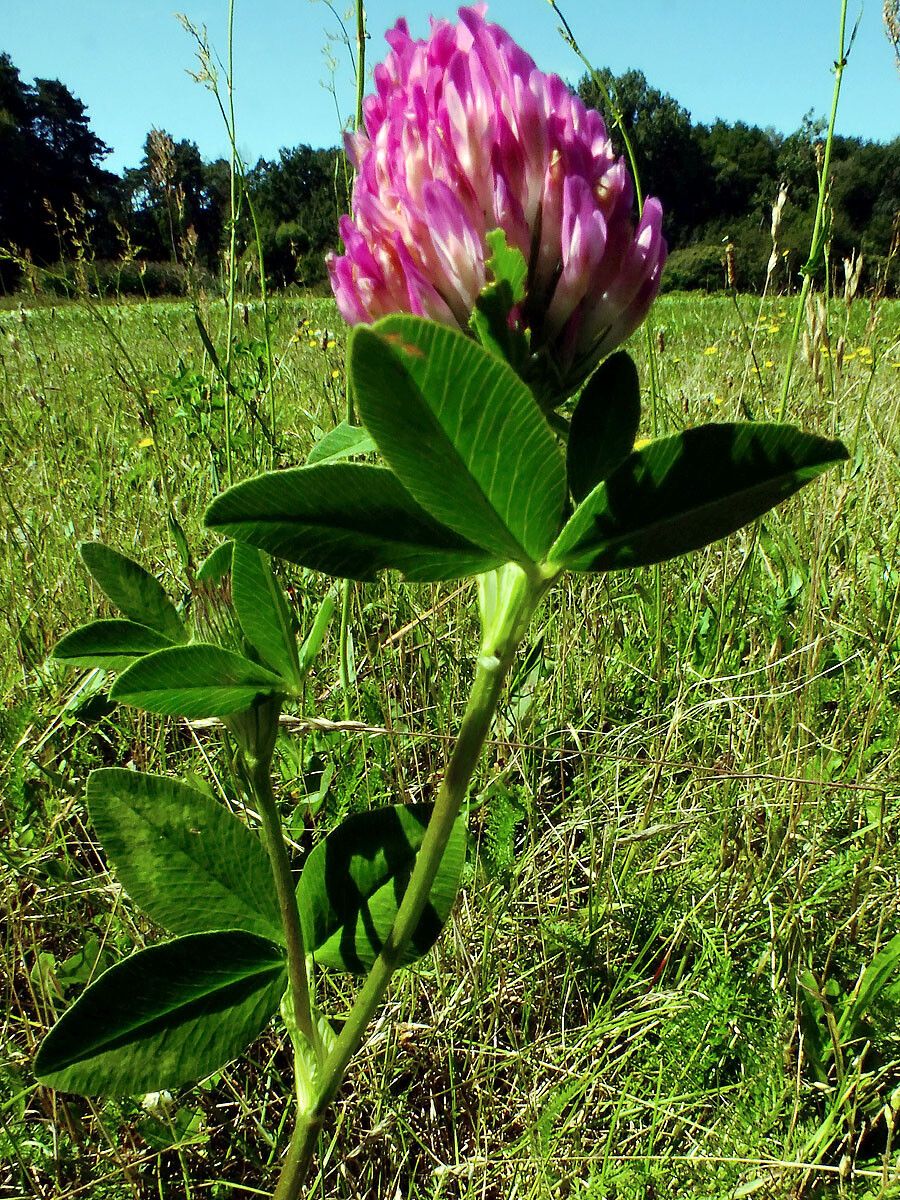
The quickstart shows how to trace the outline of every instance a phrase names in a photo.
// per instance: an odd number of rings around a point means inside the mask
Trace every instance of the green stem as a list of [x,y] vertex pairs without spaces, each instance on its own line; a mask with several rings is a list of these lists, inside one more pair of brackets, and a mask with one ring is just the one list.
[[365,84],[366,38],[365,10],[363,0],[356,0],[356,92],[355,125],[358,130],[363,122],[363,101]]
[[803,269],[804,276],[796,311],[782,389],[778,420],[783,421],[786,415],[791,379],[806,303],[812,284],[812,274],[820,254],[824,247],[825,235],[823,229],[828,188],[828,179],[842,77],[850,47],[846,43],[846,25],[848,0],[841,0],[841,8],[839,30],[839,54],[835,64],[835,79],[830,116],[823,159],[819,179],[818,199],[809,258]]
[[312,1161],[322,1124],[322,1118],[314,1118],[307,1114],[301,1114],[298,1118],[272,1200],[295,1200],[302,1195],[302,1189]]
[[266,388],[269,404],[269,470],[275,470],[276,440],[276,423],[277,419],[274,388],[275,374],[271,333],[271,314],[269,309],[264,257],[262,240],[256,210],[247,181],[243,166],[241,172],[241,182],[253,228],[260,281],[260,293],[264,322],[264,336],[266,355]]
[[350,720],[352,715],[350,703],[349,627],[350,614],[352,601],[352,581],[348,579],[342,582],[340,623],[339,634],[339,675],[342,692],[345,719]]
[[251,785],[263,826],[264,839],[271,865],[286,942],[288,983],[294,1018],[298,1028],[314,1048],[318,1043],[312,1015],[304,945],[292,874],[271,779],[272,748],[266,747],[256,756],[248,756],[247,763]]
[[[349,621],[353,586],[351,580],[345,579],[342,586],[342,601],[339,640],[339,672],[342,691],[345,719],[351,720],[349,685]],[[364,0],[356,0],[356,90],[355,129],[359,129],[363,123],[363,104],[365,81],[365,55],[366,31]],[[355,419],[355,409],[352,389],[348,377],[346,383],[346,421],[352,425]]]
[[237,196],[237,160],[234,100],[233,94],[234,0],[229,0],[227,30],[227,87],[229,120],[228,131],[231,148],[229,164],[229,241],[227,297],[227,339],[225,365],[224,418],[225,434],[226,480],[229,487],[233,481],[232,446],[231,376],[233,349],[236,284]]
[[517,567],[509,566],[494,574],[500,585],[481,611],[485,628],[472,689],[457,739],[408,885],[401,901],[393,928],[359,992],[334,1047],[322,1066],[317,1095],[308,1112],[300,1114],[275,1194],[275,1200],[297,1200],[314,1154],[316,1139],[327,1110],[357,1049],[428,903],[430,893],[496,711],[504,682],[535,608],[556,575],[529,577]]
[[561,23],[560,31],[565,41],[586,68],[602,97],[605,111],[610,114],[622,137],[631,172],[634,180],[638,212],[643,209],[644,198],[640,182],[636,158],[631,140],[625,128],[623,114],[616,97],[607,87],[600,73],[583,52],[568,22],[558,5],[557,0],[549,0],[550,6]]

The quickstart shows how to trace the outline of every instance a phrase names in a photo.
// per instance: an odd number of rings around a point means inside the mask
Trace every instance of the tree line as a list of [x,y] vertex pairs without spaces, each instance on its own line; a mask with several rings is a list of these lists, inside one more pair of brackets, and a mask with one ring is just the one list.
[[[9,291],[23,285],[23,271],[47,287],[74,288],[90,266],[87,286],[153,294],[185,291],[193,276],[211,284],[218,275],[231,232],[231,174],[226,159],[204,160],[195,142],[155,129],[148,132],[140,164],[117,175],[102,166],[110,151],[91,128],[84,104],[59,80],[24,81],[8,54],[0,54],[0,288]],[[589,105],[608,111],[607,97],[613,95],[619,118],[632,143],[644,193],[662,198],[671,255],[665,278],[669,287],[718,289],[728,283],[750,291],[762,288],[772,267],[772,205],[784,188],[778,233],[778,259],[769,286],[792,288],[808,254],[817,197],[824,125],[810,117],[790,136],[742,122],[694,123],[683,105],[650,85],[639,70],[617,75],[604,71],[580,81],[576,90]],[[282,149],[276,160],[261,159],[239,179],[235,217],[236,248],[248,277],[259,271],[259,249],[269,284],[315,286],[325,282],[324,253],[337,245],[337,217],[348,208],[349,169],[341,150],[303,145]],[[840,136],[834,141],[829,182],[829,250],[834,265],[856,253],[863,254],[865,284],[896,293],[900,288],[900,136],[887,144]]]
[[[122,290],[155,294],[184,291],[192,274],[216,277],[230,233],[231,195],[230,165],[226,159],[204,160],[196,143],[153,128],[147,135],[140,164],[117,175],[102,166],[111,151],[91,129],[85,106],[62,82],[40,79],[25,83],[8,54],[0,54],[0,288],[9,291],[21,285],[31,263],[43,286],[64,289],[76,285],[76,265],[90,264],[90,282]],[[236,214],[237,246],[248,271],[258,271],[257,232],[269,282],[318,285],[325,280],[324,253],[336,245],[338,216],[347,209],[348,166],[342,151],[301,146],[282,149],[275,161],[260,159],[238,183]]]
[[[779,263],[773,285],[782,288],[793,286],[810,252],[826,123],[808,114],[799,129],[788,136],[741,121],[694,124],[688,111],[670,96],[651,86],[639,70],[616,76],[607,70],[579,81],[578,92],[588,105],[604,110],[604,94],[614,97],[622,124],[632,143],[644,193],[660,196],[666,213],[665,229],[671,253],[666,270],[667,286],[718,288],[726,282],[725,248],[730,244],[736,286],[757,291],[765,285],[772,250],[772,210],[783,188],[786,195],[777,228]],[[900,136],[885,144],[854,137],[834,137],[828,180],[828,240],[830,261],[839,270],[844,259],[862,253],[864,283],[897,293],[900,281]]]

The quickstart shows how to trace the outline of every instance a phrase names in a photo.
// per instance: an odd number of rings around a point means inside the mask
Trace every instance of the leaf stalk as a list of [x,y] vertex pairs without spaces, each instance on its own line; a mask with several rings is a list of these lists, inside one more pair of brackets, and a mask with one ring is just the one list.
[[262,823],[265,846],[269,857],[283,926],[287,956],[287,971],[292,1014],[297,1028],[291,1030],[293,1041],[298,1031],[320,1054],[320,1043],[312,1016],[306,957],[294,883],[271,779],[271,767],[278,722],[280,703],[274,699],[256,707],[260,714],[259,732],[253,740],[252,752],[246,753],[246,763],[250,785]]

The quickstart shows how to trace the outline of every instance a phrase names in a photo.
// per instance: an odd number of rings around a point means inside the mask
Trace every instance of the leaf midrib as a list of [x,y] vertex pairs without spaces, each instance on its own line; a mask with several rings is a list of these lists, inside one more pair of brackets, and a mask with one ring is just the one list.
[[[406,547],[415,550],[439,551],[453,553],[469,553],[488,554],[485,548],[469,541],[454,530],[453,535],[459,539],[460,545],[438,545],[418,540],[402,540],[379,533],[361,529],[357,526],[342,523],[339,519],[299,520],[294,516],[279,515],[249,518],[243,521],[223,522],[218,528],[231,531],[256,525],[277,527],[284,526],[309,529],[326,534],[332,534],[336,530],[357,537],[363,537],[380,545]],[[421,521],[421,517],[411,513],[403,513],[412,520]],[[443,532],[442,527],[435,521],[435,530]]]
[[[532,559],[493,506],[479,481],[472,473],[456,446],[449,433],[426,400],[419,384],[407,370],[391,342],[373,333],[387,349],[432,427],[440,435],[443,453],[445,444],[449,449],[454,462],[461,473],[471,481],[473,490],[480,499],[480,506],[508,546],[502,553],[507,553],[510,547],[514,552],[508,556],[519,562],[532,563]],[[446,381],[453,378],[454,361],[461,347],[455,345],[450,348],[442,395],[442,407],[447,391]],[[480,544],[478,548],[489,553],[497,553],[497,547],[486,547]],[[379,451],[390,464],[391,456],[379,444]],[[500,380],[494,379],[491,394],[496,393]],[[495,476],[500,460],[498,455],[494,464]],[[460,537],[466,536],[456,533]]]
[[[268,931],[264,936],[255,929],[246,931],[275,941],[278,934],[276,945],[283,942],[283,931],[272,925],[264,914],[255,909],[249,908],[246,897],[240,892],[229,887],[227,879],[209,873],[208,864],[201,859],[192,857],[184,846],[173,843],[169,837],[164,839],[169,845],[168,856],[173,863],[179,860],[204,870],[207,878],[213,882],[221,893],[228,897],[232,897],[238,902],[237,907],[257,919]],[[145,829],[152,834],[165,834],[165,827],[155,824],[136,809],[119,800],[118,805],[127,811]],[[207,932],[225,932],[239,927],[229,926],[223,929],[210,926],[203,930],[193,930],[192,933]],[[111,855],[115,866],[115,855]],[[113,798],[114,806],[117,801]]]
[[[555,561],[565,565],[567,559],[588,552],[599,553],[627,542],[636,536],[646,534],[694,518],[698,515],[720,506],[723,502],[740,497],[749,497],[757,493],[766,491],[786,481],[797,481],[800,487],[833,464],[829,461],[820,465],[806,467],[782,473],[752,487],[726,493],[719,498],[691,508],[680,509],[675,516],[639,525],[620,535],[593,543],[588,542],[589,533],[560,559],[554,559],[555,548],[565,535],[565,528],[548,556],[550,561]],[[606,481],[598,486],[606,487]],[[589,497],[581,503],[587,504]]]
[[[215,988],[209,988],[179,1002],[162,1007],[151,1015],[146,1015],[130,1024],[118,1026],[113,1036],[106,1036],[88,1044],[82,1043],[77,1058],[68,1058],[46,1074],[55,1074],[116,1047],[115,1043],[120,1043],[145,1027],[159,1023],[182,1010],[194,1005],[209,997],[213,997],[256,977],[260,978],[260,988],[264,982],[264,977],[269,976],[268,982],[274,982],[278,975],[286,971],[282,962],[269,965],[264,968],[249,968],[241,974],[230,976],[226,982]],[[93,986],[98,986],[105,976],[101,976]],[[74,1005],[66,1015],[76,1012]]]
[[[202,659],[203,655],[213,654],[218,660],[236,669],[243,664],[260,675],[220,682],[194,684],[190,682],[182,683],[180,677],[177,683],[159,684],[154,681],[147,681],[152,685],[139,688],[140,693],[150,693],[158,691],[171,691],[181,688],[190,691],[249,689],[259,690],[264,687],[282,685],[284,681],[273,671],[239,654],[212,643],[197,642],[187,646],[174,646],[162,648],[141,658],[140,663],[142,669],[149,671],[158,667],[160,657],[164,655],[181,665],[179,674],[184,672],[184,658],[189,656]],[[113,692],[124,679],[126,684],[131,683],[131,679],[124,675],[119,677],[114,687]],[[138,694],[137,690],[127,694]]]

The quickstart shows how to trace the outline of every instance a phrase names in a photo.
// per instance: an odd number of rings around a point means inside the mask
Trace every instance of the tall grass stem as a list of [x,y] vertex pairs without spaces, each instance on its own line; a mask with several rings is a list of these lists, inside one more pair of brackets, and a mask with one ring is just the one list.
[[[343,580],[339,644],[339,676],[342,690],[344,713],[347,720],[351,719],[350,698],[349,642],[349,622],[352,599],[352,580]],[[356,0],[356,86],[355,129],[359,129],[363,122],[363,103],[365,83],[366,37],[365,9],[363,0]],[[346,419],[349,424],[354,424],[355,410],[352,388],[348,377],[346,385]]]
[[225,375],[224,403],[226,477],[227,485],[231,486],[233,481],[232,440],[231,372],[232,367],[236,287],[236,243],[238,198],[237,191],[237,159],[234,100],[234,86],[233,69],[235,0],[229,0],[227,38],[227,69],[226,82],[228,101],[228,129],[230,146],[229,165],[229,246],[227,270],[227,339],[224,369]]
[[[818,198],[808,260],[802,269],[803,281],[797,303],[791,339],[782,385],[778,418],[782,422],[786,415],[793,369],[808,297],[813,283],[813,272],[825,246],[825,215],[829,183],[829,171],[843,74],[856,29],[854,29],[848,46],[846,36],[848,0],[841,0],[839,27],[839,50],[834,69],[835,77],[830,114],[822,163],[819,173],[818,186]],[[827,260],[824,270],[827,277]]]

